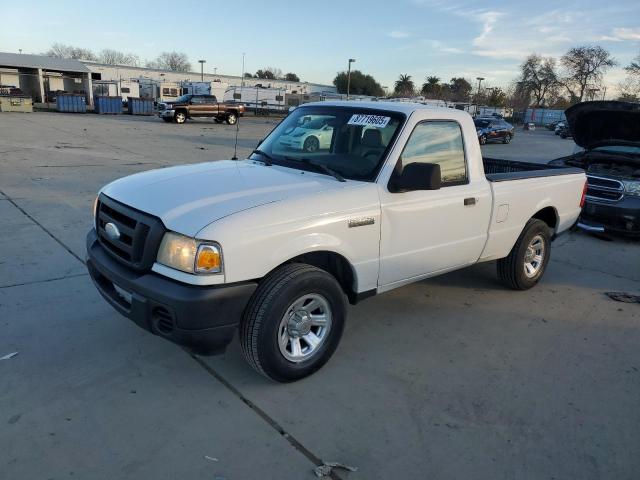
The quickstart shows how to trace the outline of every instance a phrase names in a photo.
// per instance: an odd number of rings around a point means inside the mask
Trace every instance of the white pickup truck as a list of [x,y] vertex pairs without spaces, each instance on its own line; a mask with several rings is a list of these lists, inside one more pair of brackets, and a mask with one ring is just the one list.
[[[98,290],[115,309],[148,331],[202,354],[222,352],[238,330],[243,354],[255,370],[277,381],[292,381],[313,373],[328,360],[337,347],[344,328],[347,300],[352,303],[406,284],[478,263],[497,260],[498,274],[508,287],[525,290],[540,281],[550,257],[552,239],[576,223],[584,200],[585,174],[577,169],[482,158],[473,120],[466,112],[405,103],[322,102],[296,108],[260,144],[248,159],[209,162],[144,172],[114,181],[101,190],[94,205],[95,225],[87,237],[87,267]],[[332,138],[311,151],[279,142],[284,135],[291,143],[299,130],[319,119]]]

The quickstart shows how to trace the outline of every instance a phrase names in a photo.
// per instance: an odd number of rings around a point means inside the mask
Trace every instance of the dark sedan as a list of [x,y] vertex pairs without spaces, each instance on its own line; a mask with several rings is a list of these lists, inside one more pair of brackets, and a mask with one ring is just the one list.
[[490,117],[492,118],[476,118],[474,121],[476,127],[479,143],[483,145],[490,141],[500,141],[505,144],[509,144],[515,133],[515,128],[511,124],[500,118]]

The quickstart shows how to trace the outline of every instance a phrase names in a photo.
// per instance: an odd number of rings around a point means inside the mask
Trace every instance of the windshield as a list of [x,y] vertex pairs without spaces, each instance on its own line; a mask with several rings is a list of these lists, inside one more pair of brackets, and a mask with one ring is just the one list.
[[389,148],[396,136],[404,119],[404,115],[397,112],[351,107],[337,107],[310,106],[298,108],[289,114],[259,146],[259,150],[252,155],[251,159],[270,162],[275,164],[327,174],[327,167],[344,178],[368,181],[374,181]]
[[186,103],[191,100],[192,95],[190,94],[186,94],[179,97],[174,101],[177,103]]
[[475,120],[474,122],[476,127],[484,128],[489,126],[490,125],[490,121],[488,120]]

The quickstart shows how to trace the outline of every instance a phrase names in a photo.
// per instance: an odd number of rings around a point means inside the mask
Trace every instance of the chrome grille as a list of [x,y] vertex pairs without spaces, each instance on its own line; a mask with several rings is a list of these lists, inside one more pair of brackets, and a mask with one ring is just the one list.
[[[147,270],[153,265],[164,231],[164,227],[159,219],[130,208],[101,194],[98,203],[96,217],[96,229],[100,243],[112,256],[127,266],[139,271]],[[114,224],[120,234],[117,239],[109,236],[105,228],[108,223]]]
[[617,180],[601,177],[591,175],[587,175],[587,188],[586,199],[605,202],[616,202],[621,200],[624,195],[624,186],[622,182]]

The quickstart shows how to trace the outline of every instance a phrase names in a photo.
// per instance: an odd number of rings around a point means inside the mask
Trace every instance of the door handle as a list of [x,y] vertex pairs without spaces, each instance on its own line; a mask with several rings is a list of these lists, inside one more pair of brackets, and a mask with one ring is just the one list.
[[464,205],[467,206],[472,206],[476,204],[476,198],[472,197],[468,198],[465,198],[464,201]]

